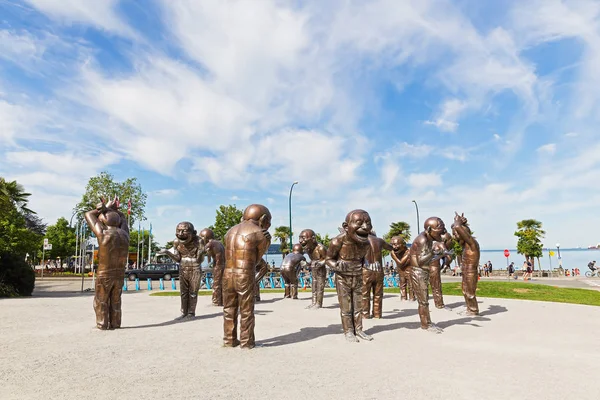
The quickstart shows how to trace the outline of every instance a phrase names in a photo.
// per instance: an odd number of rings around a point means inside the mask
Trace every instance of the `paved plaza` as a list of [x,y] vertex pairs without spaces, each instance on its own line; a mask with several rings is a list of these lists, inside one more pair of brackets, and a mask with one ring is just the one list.
[[256,335],[258,347],[252,350],[221,348],[222,326],[222,309],[210,305],[210,296],[200,296],[195,321],[173,322],[179,311],[179,297],[153,297],[146,291],[123,294],[123,330],[101,331],[96,329],[92,305],[93,293],[77,293],[76,282],[63,280],[39,282],[32,298],[0,299],[0,387],[2,399],[113,399],[136,398],[221,399],[335,399],[339,398],[374,399],[394,398],[429,399],[598,399],[598,384],[594,374],[600,355],[600,347],[593,338],[600,330],[600,307],[499,299],[480,299],[481,316],[476,319],[457,315],[463,303],[460,297],[446,296],[445,301],[454,311],[432,309],[432,320],[446,330],[439,336],[420,330],[416,303],[400,301],[397,295],[385,294],[383,320],[365,320],[365,330],[375,338],[372,342],[346,343],[343,338],[335,293],[326,293],[324,309],[315,311],[303,309],[309,304],[310,292],[301,292],[299,300],[281,299],[282,294],[262,294],[263,301],[256,305]]

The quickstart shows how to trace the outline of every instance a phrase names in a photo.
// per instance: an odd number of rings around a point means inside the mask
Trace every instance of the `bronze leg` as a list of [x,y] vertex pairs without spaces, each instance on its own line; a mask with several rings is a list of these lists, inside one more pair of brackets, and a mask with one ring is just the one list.
[[428,329],[431,323],[428,299],[428,287],[429,271],[421,268],[413,268],[411,275],[411,281],[413,290],[416,295],[417,300],[419,304],[418,308],[422,329]]
[[290,295],[292,299],[298,299],[298,277],[293,270],[290,273]]
[[202,274],[200,267],[194,269],[190,276],[189,289],[189,298],[187,314],[195,317],[195,311],[197,303],[198,296],[198,292],[200,288]]
[[407,289],[410,293],[409,298],[410,296],[411,301],[417,301],[415,291],[413,287],[412,279],[411,278],[412,272],[407,271],[406,274],[407,285]]
[[313,269],[315,275],[313,279],[313,285],[315,285],[314,293],[316,292],[315,300],[317,308],[321,308],[323,305],[323,301],[325,285],[326,277],[326,267],[320,267],[315,270]]
[[349,333],[354,334],[352,320],[351,289],[352,277],[344,276],[338,273],[335,274],[336,284],[336,289],[338,296],[338,300],[340,307],[340,312],[343,332],[345,334]]
[[375,277],[373,299],[373,318],[382,318],[383,288],[384,275],[385,275],[383,271],[375,273]]
[[110,291],[109,302],[110,324],[110,329],[116,329],[120,328],[121,324],[121,301],[123,282],[123,278],[111,278],[109,283]]
[[261,300],[260,295],[260,282],[256,282],[256,283],[253,288],[253,294],[255,301],[259,301]]
[[466,304],[467,308],[467,312],[470,314],[475,314],[475,315],[479,313],[478,305],[476,297],[476,292],[478,280],[478,275],[476,269],[468,267],[463,266],[462,277],[462,289]]
[[240,347],[249,349],[255,347],[255,337],[254,332],[255,322],[254,307],[255,305],[254,300],[255,288],[259,284],[255,284],[254,275],[244,275],[240,274],[236,276],[236,290],[239,297],[240,315]]
[[180,284],[181,308],[181,315],[187,315],[188,310],[189,306],[189,292],[190,282],[192,271],[187,269],[181,269],[179,278]]
[[235,287],[235,278],[232,272],[224,272],[222,281],[223,299],[224,306],[223,310],[224,320],[224,346],[233,347],[237,346],[239,342],[237,339],[237,327],[238,305],[239,307],[238,296]]
[[400,290],[401,300],[406,300],[408,299],[407,294],[407,283],[408,279],[406,271],[399,271],[398,276],[399,274],[400,286]]
[[355,333],[361,332],[363,327],[362,322],[362,308],[363,304],[362,299],[362,278],[360,275],[351,277],[351,285],[352,307],[353,316],[354,328]]
[[109,328],[109,307],[108,303],[109,295],[108,279],[104,277],[97,277],[95,285],[95,294],[93,303],[93,307],[96,315],[96,324],[98,329],[105,330]]
[[432,293],[434,300],[435,307],[440,309],[444,308],[444,304],[442,292],[441,275],[440,267],[439,263],[432,263],[430,266],[430,282]]
[[216,265],[213,270],[213,286],[212,303],[217,306],[223,306],[222,291],[222,278],[224,265],[220,266]]
[[371,308],[370,303],[371,291],[374,281],[374,272],[367,269],[362,269],[362,305],[361,305],[363,316],[364,318],[369,319],[371,318]]

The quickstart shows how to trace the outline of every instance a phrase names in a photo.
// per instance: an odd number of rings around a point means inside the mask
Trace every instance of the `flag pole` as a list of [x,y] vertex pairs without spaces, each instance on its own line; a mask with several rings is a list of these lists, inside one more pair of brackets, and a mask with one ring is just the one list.
[[137,250],[136,267],[138,269],[140,269],[139,262],[139,255],[140,251],[139,246],[140,240],[140,231],[141,229],[140,222],[138,222],[138,228],[137,245]]
[[150,223],[149,237],[148,244],[149,249],[148,250],[148,265],[151,261],[151,253],[152,255],[151,246],[151,242],[152,228],[152,224]]

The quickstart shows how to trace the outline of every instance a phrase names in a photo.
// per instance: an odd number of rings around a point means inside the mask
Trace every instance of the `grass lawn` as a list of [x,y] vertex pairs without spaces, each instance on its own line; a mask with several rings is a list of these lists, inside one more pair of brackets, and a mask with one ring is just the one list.
[[[562,288],[553,286],[519,282],[478,282],[477,297],[518,299],[525,300],[545,301],[589,305],[600,306],[600,291],[584,289]],[[443,283],[443,294],[450,295],[462,296],[461,283],[459,282]],[[179,296],[179,291],[162,291],[149,294],[152,296]],[[284,293],[283,289],[262,289],[261,293]],[[399,288],[387,288],[383,290],[387,293],[399,293]],[[200,296],[212,295],[212,290],[202,290],[198,292]],[[325,292],[335,292],[335,289],[326,288]]]

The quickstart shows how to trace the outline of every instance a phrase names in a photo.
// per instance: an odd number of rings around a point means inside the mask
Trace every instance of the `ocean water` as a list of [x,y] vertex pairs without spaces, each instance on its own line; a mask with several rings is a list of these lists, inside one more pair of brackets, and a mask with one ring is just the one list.
[[[582,276],[588,270],[587,265],[590,261],[596,260],[600,267],[600,250],[576,249],[560,249],[562,265],[564,269],[570,269],[579,268]],[[503,250],[481,250],[480,264],[482,265],[491,260],[494,269],[507,269],[507,260],[503,253]],[[540,259],[541,268],[544,270],[558,268],[559,262],[556,249],[550,249],[555,252],[550,261],[548,250],[543,250],[544,257]],[[508,262],[514,262],[517,269],[520,269],[526,259],[517,253],[516,249],[511,249]],[[275,260],[277,268],[281,264],[282,258],[281,254],[268,254],[268,262]],[[384,257],[384,264],[391,261],[391,257]],[[536,259],[535,269],[539,269],[538,264]]]

